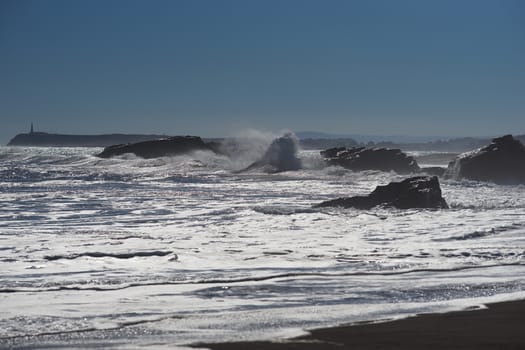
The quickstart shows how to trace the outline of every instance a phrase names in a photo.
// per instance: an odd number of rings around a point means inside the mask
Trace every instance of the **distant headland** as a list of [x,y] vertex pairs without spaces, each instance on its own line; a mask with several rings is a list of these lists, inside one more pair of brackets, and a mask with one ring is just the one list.
[[63,134],[40,132],[35,132],[32,122],[29,133],[22,133],[17,135],[8,142],[7,146],[26,146],[49,147],[105,147],[116,144],[123,144],[132,143],[169,137],[167,135],[145,134],[121,134],[117,133],[113,134],[89,135],[81,135]]
[[29,146],[52,147],[105,147],[116,144],[124,144],[145,141],[155,139],[166,138],[166,135],[123,134],[82,135],[58,134],[42,132],[35,132],[31,133],[23,133],[17,135],[9,141],[8,146]]

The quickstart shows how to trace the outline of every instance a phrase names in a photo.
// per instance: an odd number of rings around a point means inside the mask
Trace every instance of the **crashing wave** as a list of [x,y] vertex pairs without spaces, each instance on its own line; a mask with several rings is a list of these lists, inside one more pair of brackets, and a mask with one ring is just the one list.
[[292,133],[287,133],[276,139],[271,143],[265,153],[260,159],[241,171],[242,172],[249,171],[255,169],[259,169],[269,173],[298,170],[301,169],[302,165],[301,161],[297,156],[298,151],[299,149],[297,137]]

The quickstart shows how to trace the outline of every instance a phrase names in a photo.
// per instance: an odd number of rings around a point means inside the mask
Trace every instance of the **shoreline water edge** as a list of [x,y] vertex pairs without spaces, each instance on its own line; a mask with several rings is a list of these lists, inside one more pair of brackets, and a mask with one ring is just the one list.
[[195,344],[195,348],[217,350],[235,350],[239,349],[262,350],[283,350],[302,349],[306,350],[337,349],[359,349],[363,350],[374,349],[490,349],[525,349],[525,335],[523,327],[525,323],[525,300],[520,300],[492,303],[480,308],[442,313],[422,314],[397,320],[347,325],[312,330],[306,335],[294,338],[270,341],[234,342],[227,343]]

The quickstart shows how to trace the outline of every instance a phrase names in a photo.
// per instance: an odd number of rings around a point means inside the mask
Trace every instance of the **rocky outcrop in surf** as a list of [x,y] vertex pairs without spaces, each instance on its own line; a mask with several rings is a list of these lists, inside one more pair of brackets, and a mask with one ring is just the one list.
[[153,140],[135,143],[114,145],[107,147],[99,154],[96,156],[103,158],[108,158],[128,153],[131,153],[143,158],[150,158],[179,155],[189,153],[193,151],[211,151],[217,153],[218,151],[218,145],[214,143],[205,143],[200,137],[194,136],[176,136],[163,139]]
[[477,150],[459,155],[456,159],[449,163],[445,176],[449,178],[458,179],[464,179],[493,182],[500,184],[525,184],[525,146],[511,135],[507,135],[493,139],[490,144]]
[[341,147],[337,147],[321,151],[321,154],[327,164],[341,166],[348,169],[356,171],[369,170],[392,171],[402,174],[418,172],[420,169],[416,161],[413,157],[407,155],[399,149],[394,149],[378,148],[380,149],[361,147],[349,148]]
[[298,141],[294,134],[288,133],[274,140],[270,145],[263,156],[260,159],[241,171],[241,172],[256,169],[260,169],[269,173],[286,171],[297,170],[301,169],[301,161],[297,156],[298,148]]
[[320,203],[315,207],[337,207],[363,209],[367,210],[377,206],[393,207],[401,209],[420,208],[425,208],[444,209],[449,207],[442,195],[438,178],[435,176],[431,177],[425,176],[418,176],[409,178],[400,182],[392,182],[384,186],[377,186],[375,190],[366,196],[360,196],[340,198]]

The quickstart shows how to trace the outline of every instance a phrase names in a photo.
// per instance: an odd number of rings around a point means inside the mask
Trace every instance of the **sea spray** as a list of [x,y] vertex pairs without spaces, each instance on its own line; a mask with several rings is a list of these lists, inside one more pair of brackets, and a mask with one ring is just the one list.
[[253,129],[248,129],[242,131],[237,135],[224,139],[221,144],[220,149],[222,153],[228,155],[230,164],[230,169],[233,170],[243,169],[262,157],[274,139],[280,136],[279,135],[271,132],[266,132]]
[[267,173],[295,170],[301,169],[301,161],[297,156],[299,150],[298,141],[296,137],[293,133],[289,132],[280,137],[275,139],[270,145],[262,157],[242,171],[246,171],[254,169],[261,169]]

